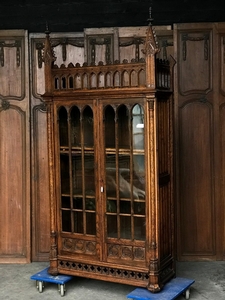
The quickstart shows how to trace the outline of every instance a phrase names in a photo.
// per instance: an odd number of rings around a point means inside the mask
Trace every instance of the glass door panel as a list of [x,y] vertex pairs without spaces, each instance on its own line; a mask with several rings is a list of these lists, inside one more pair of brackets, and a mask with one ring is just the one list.
[[[131,108],[123,104],[116,107],[116,108],[108,105],[105,109],[104,119],[105,145],[105,161],[106,183],[106,209],[107,237],[112,238],[134,240],[145,240],[145,169],[144,146],[144,118],[143,109],[139,104]],[[111,136],[109,132],[113,133]]]
[[[60,138],[60,146],[62,141],[68,141],[68,148],[64,148],[60,147],[61,151],[60,156],[61,180],[61,201],[62,231],[78,234],[96,235],[96,209],[95,186],[94,152],[93,112],[90,106],[85,106],[83,109],[73,105],[68,115],[66,108],[61,108],[59,111],[59,134],[67,134],[67,137]],[[64,127],[60,130],[60,126]]]
[[62,106],[59,110],[58,114],[59,118],[59,132],[60,146],[63,147],[68,147],[68,121],[67,123],[68,117],[67,110],[63,107]]

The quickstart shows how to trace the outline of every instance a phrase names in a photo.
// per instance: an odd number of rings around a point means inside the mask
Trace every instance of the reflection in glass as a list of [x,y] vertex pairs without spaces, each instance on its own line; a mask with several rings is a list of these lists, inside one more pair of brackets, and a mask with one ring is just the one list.
[[144,149],[144,112],[142,106],[138,104],[137,104],[133,107],[132,114],[133,133],[133,148],[136,149]]
[[143,107],[137,103],[132,108],[123,104],[114,109],[108,105],[105,109],[104,127],[105,137],[105,161],[106,167],[105,171],[106,179],[106,204],[107,226],[107,236],[113,238],[145,240],[145,227],[144,223],[145,209],[145,163],[144,140],[144,114]]
[[138,217],[134,217],[134,239],[139,240],[145,240],[146,233],[145,233],[146,231],[145,218]]
[[117,211],[117,202],[114,200],[107,200],[107,212],[116,213]]
[[121,216],[120,219],[120,237],[126,239],[130,239],[132,238],[131,233],[131,217],[127,216]]
[[145,202],[134,202],[134,214],[145,215]]

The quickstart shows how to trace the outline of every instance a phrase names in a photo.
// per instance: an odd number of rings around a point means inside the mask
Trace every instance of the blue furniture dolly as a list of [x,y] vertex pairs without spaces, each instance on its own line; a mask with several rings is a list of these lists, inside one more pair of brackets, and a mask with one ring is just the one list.
[[166,300],[172,300],[176,298],[180,295],[183,294],[185,295],[185,299],[189,299],[190,295],[190,287],[195,281],[191,279],[181,278],[177,277],[168,282],[164,287],[159,293],[152,293],[146,289],[142,288],[138,288],[133,291],[129,294],[128,293],[127,298],[130,298],[136,300]]
[[44,282],[46,282],[58,284],[58,290],[62,297],[63,296],[64,296],[66,290],[65,289],[65,283],[72,279],[72,276],[62,275],[53,276],[50,274],[48,272],[49,266],[41,271],[31,276],[30,279],[35,280],[36,280],[36,284],[37,288],[41,294],[43,292],[44,284]]

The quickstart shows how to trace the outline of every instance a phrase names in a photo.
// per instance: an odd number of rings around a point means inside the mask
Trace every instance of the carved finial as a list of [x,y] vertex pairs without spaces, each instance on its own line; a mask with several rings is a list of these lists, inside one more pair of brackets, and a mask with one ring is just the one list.
[[[148,24],[149,26],[152,25],[153,20],[152,15],[152,8],[150,5],[149,10],[149,17],[147,21],[148,21]],[[151,4],[152,6],[152,2],[151,0]]]
[[48,23],[46,20],[46,27],[45,34],[49,34],[48,35],[50,34]]
[[47,21],[46,23],[46,28],[45,33],[46,35],[44,48],[43,55],[43,60],[46,65],[49,64],[51,65],[56,59],[51,45],[50,38],[50,33]]
[[152,7],[149,8],[149,13],[148,26],[146,36],[145,49],[144,47],[143,52],[146,56],[151,55],[155,55],[158,51],[159,53],[158,43],[155,32],[153,31],[152,26],[152,20],[153,22],[152,13]]

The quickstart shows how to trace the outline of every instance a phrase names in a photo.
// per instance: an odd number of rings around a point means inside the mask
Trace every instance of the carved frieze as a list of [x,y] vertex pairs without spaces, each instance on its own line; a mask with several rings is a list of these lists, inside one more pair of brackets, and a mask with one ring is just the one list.
[[92,254],[90,255],[96,254],[96,242],[94,241],[88,241],[77,239],[67,238],[63,238],[62,240],[63,246],[63,250],[75,253]]
[[143,247],[138,247],[126,246],[122,245],[108,244],[108,256],[112,258],[122,259],[131,260],[145,260],[145,248]]

